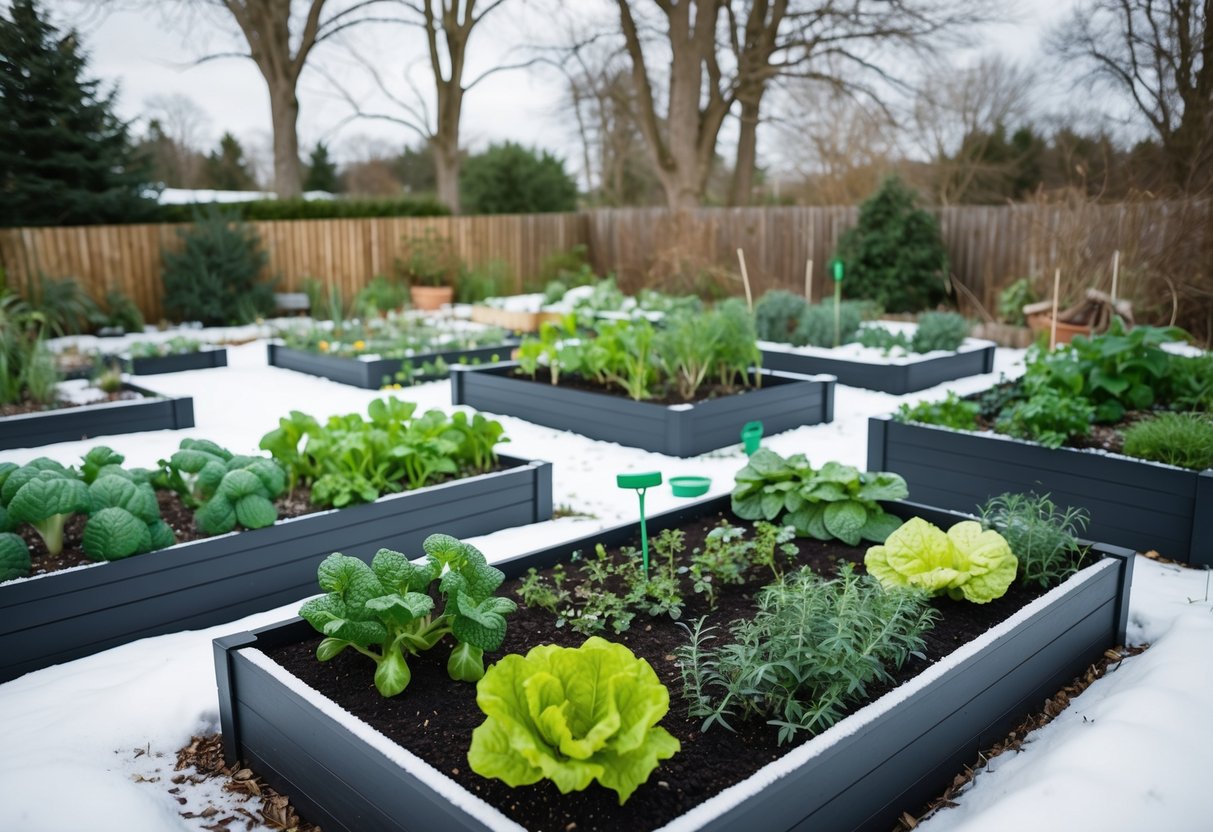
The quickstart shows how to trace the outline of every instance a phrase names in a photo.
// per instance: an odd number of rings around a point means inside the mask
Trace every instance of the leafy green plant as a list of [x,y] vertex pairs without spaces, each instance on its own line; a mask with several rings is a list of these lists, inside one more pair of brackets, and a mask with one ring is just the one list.
[[905,403],[900,405],[894,417],[900,422],[916,422],[947,427],[958,430],[974,430],[977,426],[977,418],[981,409],[979,403],[960,398],[954,391],[949,390],[942,401],[923,401],[912,406]]
[[947,594],[949,598],[985,604],[1004,595],[1016,576],[1017,561],[1006,539],[994,531],[985,529],[976,521],[964,521],[954,524],[946,533],[927,521],[916,517],[907,521],[889,536],[885,543],[868,549],[864,562],[868,572],[887,589],[914,587],[935,595]]
[[802,731],[818,733],[838,721],[848,703],[864,696],[869,685],[890,680],[888,668],[900,666],[911,655],[919,654],[924,646],[922,635],[931,628],[937,613],[927,605],[925,593],[902,590],[887,592],[872,577],[855,574],[851,565],[844,564],[836,578],[826,579],[803,567],[760,591],[754,618],[731,623],[727,643],[714,648],[708,643],[718,638],[703,618],[688,628],[689,642],[675,650],[690,716],[704,719],[702,731],[717,725],[733,730],[736,719],[764,718],[779,729],[778,742],[791,742]]
[[89,332],[100,315],[100,310],[96,302],[74,277],[52,278],[39,272],[32,286],[30,306],[44,317],[50,331],[59,336]]
[[962,316],[953,312],[926,312],[919,316],[916,329],[911,340],[911,350],[916,353],[925,353],[938,350],[955,352],[969,335],[970,323]]
[[63,551],[63,535],[66,522],[75,514],[87,514],[91,508],[91,501],[88,487],[75,473],[56,461],[41,456],[23,466],[7,469],[0,490],[0,502],[6,507],[9,524],[29,523],[42,539],[49,554],[57,555]]
[[231,214],[212,207],[197,214],[193,224],[177,231],[182,243],[179,251],[166,250],[163,255],[164,304],[167,311],[183,320],[197,320],[206,325],[243,324],[274,311],[273,286],[277,278],[264,281],[259,278],[268,261],[257,231],[251,226],[232,218]]
[[831,348],[853,340],[859,332],[862,321],[871,313],[871,303],[859,301],[844,301],[838,305],[836,326],[835,304],[832,300],[806,306],[789,341],[796,346],[810,346],[822,348]]
[[[373,317],[391,310],[397,310],[407,305],[409,298],[408,285],[400,281],[389,278],[383,275],[375,275],[367,285],[358,291],[353,302],[353,310],[359,317]],[[335,320],[342,320],[343,316],[338,314]]]
[[1168,373],[1175,357],[1160,346],[1167,341],[1181,340],[1187,337],[1183,331],[1173,327],[1165,328],[1138,326],[1126,332],[1120,318],[1114,318],[1107,332],[1091,338],[1076,336],[1069,345],[1083,375],[1083,387],[1081,391],[1096,407],[1095,417],[1098,422],[1118,422],[1129,409],[1148,409],[1159,399],[1168,399],[1170,391]]
[[505,260],[493,259],[474,267],[469,268],[461,275],[456,288],[456,301],[462,303],[474,303],[507,293],[514,284],[510,266]]
[[[326,637],[317,648],[317,659],[327,662],[349,647],[375,661],[374,684],[384,698],[400,694],[412,680],[407,657],[433,648],[448,634],[456,641],[446,667],[452,680],[477,681],[484,675],[483,652],[498,649],[506,633],[505,616],[517,609],[514,601],[493,595],[505,577],[475,547],[444,534],[432,534],[424,542],[425,560],[411,563],[402,553],[380,548],[369,566],[361,560],[334,552],[318,567],[318,581],[327,594],[304,603],[299,614]],[[434,598],[429,594],[434,581],[443,600],[442,612],[436,611]]]
[[995,431],[1019,438],[1028,439],[1052,448],[1059,447],[1072,437],[1088,435],[1095,412],[1093,405],[1083,397],[1064,393],[1052,387],[1042,387],[1029,398],[1015,402],[1005,409],[995,422]]
[[782,290],[772,290],[764,293],[754,305],[754,318],[757,337],[762,340],[776,342],[791,342],[793,334],[797,328],[808,304],[804,297]]
[[31,561],[28,548],[24,540],[19,535],[9,532],[0,532],[0,583],[28,576],[31,568]]
[[908,490],[904,480],[897,474],[885,472],[861,472],[856,468],[831,461],[816,470],[801,453],[784,459],[768,448],[759,448],[735,477],[736,485],[732,493],[732,510],[740,518],[754,520],[760,519],[789,524],[800,534],[823,540],[837,539],[854,546],[862,540],[882,542],[901,522],[885,512],[877,501],[901,499],[907,496]]
[[120,329],[127,333],[142,332],[145,328],[145,320],[138,306],[130,296],[121,290],[111,289],[106,291],[103,300],[104,313],[99,316],[96,322],[99,327],[105,328]]
[[422,235],[404,239],[404,255],[396,259],[394,265],[396,276],[408,285],[433,286],[454,286],[463,268],[463,264],[450,239],[439,235],[433,227],[427,227]]
[[693,591],[704,596],[714,609],[718,598],[718,588],[723,585],[738,585],[744,582],[747,571],[756,565],[767,566],[775,580],[783,576],[784,561],[790,562],[799,551],[790,541],[795,538],[795,529],[790,526],[779,527],[764,521],[754,523],[755,535],[752,541],[746,538],[744,529],[734,526],[727,521],[722,522],[706,536],[704,546],[691,555],[689,568],[684,567],[693,581]]
[[1178,410],[1213,411],[1213,354],[1205,353],[1197,357],[1171,356],[1169,374],[1171,393],[1168,404]]
[[1213,415],[1204,413],[1184,413],[1166,412],[1134,424],[1124,431],[1123,451],[1126,455],[1196,470],[1213,469]]
[[56,399],[57,384],[61,379],[45,340],[48,328],[46,316],[33,310],[26,301],[0,286],[0,403],[13,404],[28,400],[40,404],[50,404]]
[[131,343],[127,350],[130,358],[155,358],[196,353],[202,349],[202,342],[182,336],[175,336],[165,341],[138,341]]
[[484,777],[501,779],[512,788],[550,779],[563,794],[586,789],[593,781],[616,792],[621,806],[644,783],[662,760],[669,759],[682,748],[678,740],[657,724],[669,710],[669,693],[647,661],[637,658],[627,647],[592,636],[576,649],[545,644],[531,649],[525,656],[509,654],[491,667],[477,685],[477,703],[488,719],[474,730],[467,760],[472,770]]
[[301,481],[311,486],[311,498],[314,504],[340,507],[355,503],[372,501],[385,494],[423,487],[442,477],[483,473],[497,462],[496,446],[506,441],[500,423],[475,415],[470,418],[461,414],[450,417],[436,409],[416,416],[417,405],[391,397],[370,402],[367,420],[356,413],[332,417],[322,426],[312,416],[296,411],[279,421],[279,427],[264,436],[259,445],[285,468],[291,490]]
[[1005,323],[1016,326],[1023,326],[1027,324],[1022,310],[1024,306],[1035,302],[1037,298],[1032,286],[1032,281],[1026,277],[1022,277],[1011,283],[1001,290],[998,297],[998,317]]
[[1077,537],[1086,527],[1089,517],[1085,510],[1078,508],[1061,509],[1047,495],[1004,493],[989,500],[979,508],[982,524],[1002,535],[1017,558],[1020,583],[1050,587],[1077,570],[1083,551]]
[[875,193],[860,206],[857,226],[843,233],[835,255],[845,263],[846,270],[842,290],[849,297],[873,300],[886,310],[892,312],[914,312],[935,307],[946,295],[948,274],[948,257],[934,216],[915,205],[915,193],[896,177],[888,177]]
[[238,524],[251,530],[272,525],[277,520],[278,514],[273,501],[285,491],[286,475],[281,465],[272,459],[234,454],[213,442],[186,438],[169,460],[168,466],[172,471],[179,472],[188,486],[191,502],[196,505],[195,522],[203,534],[216,535],[232,531]]
[[860,328],[854,336],[854,341],[865,347],[882,350],[887,354],[896,348],[909,353],[912,349],[912,339],[903,332],[894,331],[882,326],[866,326]]
[[173,531],[161,517],[158,503],[152,486],[147,483],[136,483],[130,474],[112,469],[97,477],[88,488],[91,503],[90,514],[82,535],[82,549],[93,559],[114,560],[174,545],[176,541]]

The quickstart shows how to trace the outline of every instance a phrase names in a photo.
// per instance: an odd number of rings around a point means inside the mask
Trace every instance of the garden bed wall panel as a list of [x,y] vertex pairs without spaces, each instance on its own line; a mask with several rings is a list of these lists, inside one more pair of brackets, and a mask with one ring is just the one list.
[[901,395],[935,386],[946,381],[992,372],[996,346],[991,342],[989,346],[948,355],[899,363],[879,364],[769,349],[762,350],[763,366],[769,369],[804,374],[828,374],[836,376],[839,384]]
[[1166,557],[1199,565],[1213,565],[1213,471],[1195,472],[1114,455],[1064,448],[1053,449],[1007,437],[961,432],[933,426],[899,423],[887,416],[870,419],[867,467],[871,470],[892,470],[904,476],[914,499],[968,512],[988,498],[1007,491],[1048,493],[1057,504],[1082,507],[1090,513],[1087,536],[1144,551],[1155,550]]
[[149,398],[112,402],[4,417],[0,417],[0,450],[34,447],[65,441],[74,441],[96,437],[156,430],[175,430],[195,426],[192,397],[166,398],[136,385],[124,384],[124,388]]
[[[508,357],[517,343],[511,342],[479,348],[419,354],[405,359],[380,359],[368,361],[338,356],[321,355],[272,343],[267,345],[267,357],[269,365],[322,377],[360,388],[377,390],[383,388],[385,376],[392,382],[406,361],[416,366],[441,358],[449,364],[455,364],[463,359],[469,362],[488,362]],[[445,378],[445,375],[427,374],[414,379],[414,381],[427,381]]]
[[152,635],[213,625],[316,594],[316,566],[334,550],[369,561],[380,547],[419,554],[424,538],[438,529],[464,538],[551,518],[550,464],[501,458],[509,469],[382,498],[374,503],[283,521],[271,527],[204,539],[106,564],[0,585],[0,682],[43,667]]
[[228,365],[226,349],[200,350],[190,353],[157,357],[135,358],[127,360],[128,371],[136,375],[151,375],[223,367]]
[[452,367],[452,404],[465,404],[486,412],[512,416],[557,429],[567,430],[595,439],[684,458],[740,442],[740,429],[748,421],[761,420],[768,435],[803,426],[833,420],[833,377],[811,377],[763,370],[763,387],[734,395],[685,405],[668,406],[515,378],[511,375],[518,362],[503,362],[474,368]]
[[[1013,630],[978,645],[969,655],[922,684],[895,707],[869,717],[860,710],[850,733],[831,740],[812,757],[758,793],[707,822],[703,829],[888,829],[902,811],[915,809],[939,793],[962,766],[971,762],[978,748],[991,744],[1108,647],[1123,642],[1134,553],[1127,550],[1096,545],[1096,553],[1104,558],[1055,590]],[[334,720],[329,707],[321,708],[239,652],[241,648],[267,649],[313,635],[309,624],[298,619],[215,641],[215,655],[225,756],[230,763],[239,758],[253,761],[258,771],[324,826],[336,829],[379,829],[376,812],[387,818],[385,830],[467,829],[481,831],[492,818],[442,798],[414,774],[392,763],[390,780],[381,783],[385,755]],[[587,549],[599,540],[612,546],[635,532],[635,524],[623,524],[586,538],[509,559],[496,565],[511,576],[566,559],[571,549]],[[727,509],[730,499],[724,495],[650,517],[651,533],[679,524],[685,519]],[[897,516],[919,516],[945,526],[958,519],[957,514],[905,503],[886,504]],[[342,759],[341,776],[329,772],[327,760]]]

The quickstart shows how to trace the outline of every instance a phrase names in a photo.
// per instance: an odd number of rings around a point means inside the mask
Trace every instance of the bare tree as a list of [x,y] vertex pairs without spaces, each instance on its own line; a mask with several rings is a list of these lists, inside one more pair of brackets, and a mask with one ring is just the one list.
[[[643,0],[616,0],[635,96],[636,118],[670,208],[679,209],[699,206],[712,168],[719,132],[733,102],[732,83],[722,75],[717,52],[717,29],[726,0],[652,0],[653,8],[644,8],[656,22],[656,26],[642,16],[643,30],[633,9],[642,5]],[[669,69],[664,81],[665,92],[663,105],[658,104],[660,89],[650,68],[644,40],[646,35],[656,41],[669,56]]]
[[1082,63],[1088,70],[1087,75],[1124,94],[1137,114],[1148,124],[1167,161],[1170,184],[1181,192],[1196,193],[1213,187],[1213,4],[1210,0],[1088,0],[1076,8],[1066,24],[1054,33],[1051,46],[1061,58]]
[[978,23],[986,17],[986,0],[743,0],[726,0],[729,44],[736,67],[735,97],[740,107],[740,127],[729,204],[745,204],[750,200],[757,153],[757,129],[762,117],[762,99],[777,79],[804,79],[822,82],[847,93],[881,102],[880,87],[896,86],[903,73],[898,68],[906,50],[917,50],[933,44],[936,37]]
[[143,109],[149,124],[149,141],[154,144],[155,166],[166,183],[173,187],[198,188],[205,156],[200,149],[204,144],[209,119],[204,111],[188,96],[176,93],[149,97],[145,100]]
[[455,213],[459,212],[459,178],[462,161],[460,142],[462,109],[465,95],[487,77],[497,72],[530,66],[535,60],[498,64],[465,82],[469,40],[475,28],[489,15],[500,8],[508,0],[395,0],[408,14],[404,22],[421,28],[425,37],[429,69],[432,75],[434,108],[432,113],[427,103],[428,97],[406,72],[405,79],[408,93],[403,95],[392,90],[376,67],[369,61],[361,60],[381,94],[395,106],[396,112],[369,110],[335,79],[329,79],[342,93],[359,118],[383,120],[399,124],[415,132],[432,150],[435,167],[437,198]]

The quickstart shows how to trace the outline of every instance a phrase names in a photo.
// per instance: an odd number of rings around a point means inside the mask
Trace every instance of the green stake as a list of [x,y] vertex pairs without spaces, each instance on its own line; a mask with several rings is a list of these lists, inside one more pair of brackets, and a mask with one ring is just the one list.
[[835,311],[834,315],[835,321],[835,330],[834,347],[840,346],[840,309],[841,285],[844,274],[844,267],[843,262],[839,259],[835,259],[832,264],[833,268],[833,275],[835,287]]
[[639,500],[640,530],[642,542],[642,552],[644,576],[647,582],[649,562],[647,530],[645,512],[645,493],[648,488],[661,485],[663,480],[661,472],[641,472],[643,473],[617,474],[617,487],[637,490]]

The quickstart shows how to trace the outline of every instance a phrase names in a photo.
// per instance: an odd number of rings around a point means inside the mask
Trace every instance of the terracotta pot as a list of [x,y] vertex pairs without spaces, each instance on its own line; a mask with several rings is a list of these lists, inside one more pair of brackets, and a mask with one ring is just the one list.
[[[1056,334],[1056,344],[1068,344],[1076,334],[1091,337],[1093,329],[1090,325],[1071,324],[1058,320]],[[1050,333],[1052,328],[1052,317],[1047,313],[1027,315],[1027,322],[1031,331]]]
[[436,311],[446,304],[452,303],[454,291],[451,286],[411,286],[410,291],[411,303],[414,309],[425,311]]

